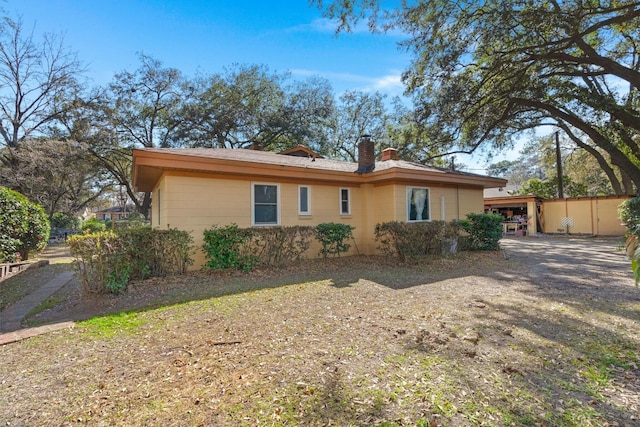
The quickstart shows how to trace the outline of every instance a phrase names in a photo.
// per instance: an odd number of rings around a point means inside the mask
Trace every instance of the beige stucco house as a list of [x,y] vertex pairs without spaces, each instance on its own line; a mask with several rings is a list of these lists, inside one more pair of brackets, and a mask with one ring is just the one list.
[[[399,160],[395,149],[388,149],[383,152],[380,161],[375,161],[373,142],[366,137],[359,143],[359,161],[355,163],[326,159],[302,147],[279,153],[245,149],[140,149],[133,151],[133,182],[138,191],[152,192],[152,226],[158,228],[177,228],[191,232],[198,247],[202,244],[203,231],[217,225],[237,224],[241,227],[257,227],[309,225],[331,222],[349,224],[355,227],[353,253],[375,254],[377,246],[374,237],[375,224],[389,221],[423,221],[460,219],[472,212],[483,213],[483,188],[506,186],[506,180],[457,171],[447,170]],[[196,254],[195,269],[204,263],[203,254]],[[318,253],[311,248],[309,256]]]

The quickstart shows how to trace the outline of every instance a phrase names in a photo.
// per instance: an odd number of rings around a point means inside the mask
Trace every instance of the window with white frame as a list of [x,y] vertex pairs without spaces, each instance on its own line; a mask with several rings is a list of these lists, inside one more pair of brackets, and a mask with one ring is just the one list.
[[423,187],[406,187],[407,213],[407,222],[430,221],[430,211],[429,188]]
[[311,215],[310,198],[310,186],[298,186],[298,215]]
[[348,188],[341,188],[340,191],[340,214],[343,215],[349,215],[351,214],[350,207],[350,189]]
[[279,225],[279,186],[275,184],[253,183],[252,188],[252,225]]

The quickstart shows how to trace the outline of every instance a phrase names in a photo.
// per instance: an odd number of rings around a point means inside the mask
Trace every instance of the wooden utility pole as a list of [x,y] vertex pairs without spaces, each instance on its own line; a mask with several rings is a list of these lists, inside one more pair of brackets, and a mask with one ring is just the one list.
[[556,154],[556,162],[558,182],[558,198],[564,198],[563,179],[562,161],[559,140],[559,131],[555,132]]

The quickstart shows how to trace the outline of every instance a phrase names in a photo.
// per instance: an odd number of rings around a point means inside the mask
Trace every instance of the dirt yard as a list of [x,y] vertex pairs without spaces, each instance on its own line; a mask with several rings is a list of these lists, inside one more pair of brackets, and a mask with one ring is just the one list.
[[307,261],[280,271],[257,271],[248,275],[195,273],[165,280],[149,280],[135,284],[126,295],[83,297],[73,282],[54,296],[52,306],[27,320],[31,323],[84,319],[108,313],[121,313],[78,323],[75,328],[0,347],[0,423],[13,426],[86,424],[90,425],[343,426],[636,426],[640,423],[640,289],[635,286],[619,239],[551,238],[504,239],[502,252],[458,255],[426,260],[417,266],[399,266],[382,258],[363,257]]

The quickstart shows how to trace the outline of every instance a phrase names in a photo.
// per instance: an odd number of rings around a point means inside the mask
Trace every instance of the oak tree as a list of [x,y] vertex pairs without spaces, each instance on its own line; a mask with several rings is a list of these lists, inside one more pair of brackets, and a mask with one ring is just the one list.
[[338,0],[326,3],[318,1],[328,17],[338,18],[342,29],[349,30],[361,19],[368,19],[372,29],[400,29],[408,38],[401,45],[415,55],[410,68],[404,73],[403,80],[416,102],[416,111],[430,131],[429,139],[448,151],[470,153],[488,144],[495,150],[511,147],[516,136],[542,124],[552,124],[564,130],[583,135],[579,140],[583,148],[593,155],[602,154],[597,163],[616,171],[608,176],[617,192],[630,192],[640,187],[640,117],[638,95],[640,88],[640,2],[627,0],[610,0],[595,2],[588,0],[552,1],[518,0],[489,0],[481,2],[452,2],[444,0],[416,1],[393,10],[383,10],[377,0]]

